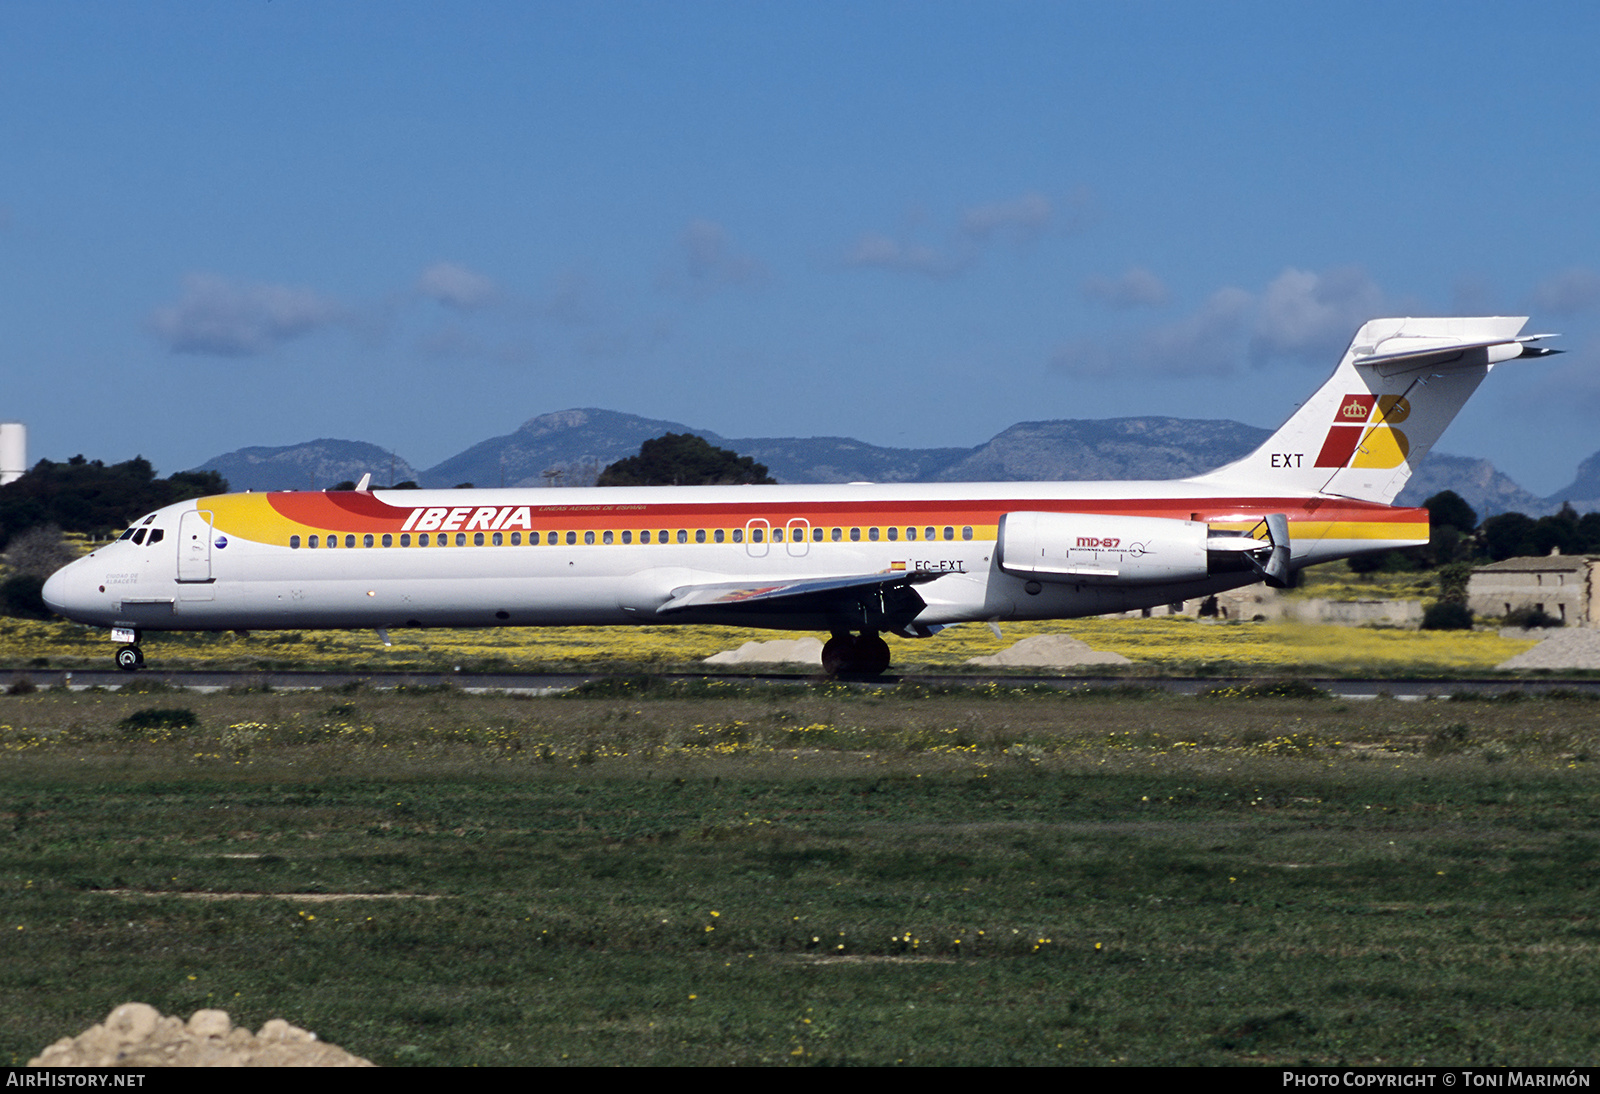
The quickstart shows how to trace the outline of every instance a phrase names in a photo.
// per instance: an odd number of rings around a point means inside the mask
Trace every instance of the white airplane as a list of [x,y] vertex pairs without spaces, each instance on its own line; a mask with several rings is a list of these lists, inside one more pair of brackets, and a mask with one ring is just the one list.
[[45,603],[70,620],[110,628],[120,668],[139,668],[142,631],[346,628],[437,627],[712,624],[831,632],[822,656],[829,672],[877,674],[890,662],[882,633],[924,638],[953,623],[1082,617],[1195,599],[1263,580],[1280,586],[1302,565],[1428,542],[1428,512],[1389,505],[1424,456],[1495,363],[1554,352],[1521,333],[1525,317],[1375,319],[1361,327],[1330,379],[1256,452],[1210,473],[1173,481],[1049,483],[757,486],[391,491],[356,491],[228,494],[173,504],[142,518],[118,539],[55,573],[43,587]]

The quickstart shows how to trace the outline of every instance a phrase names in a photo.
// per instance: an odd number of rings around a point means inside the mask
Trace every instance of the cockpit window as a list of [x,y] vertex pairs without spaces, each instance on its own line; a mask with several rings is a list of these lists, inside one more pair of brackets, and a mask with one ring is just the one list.
[[126,530],[118,537],[118,541],[131,539],[134,536],[136,529],[131,527]]
[[143,544],[146,536],[147,530],[141,527],[134,532],[133,541],[136,544]]
[[164,537],[164,530],[160,528],[152,528],[149,533],[148,539],[146,545],[153,545],[162,541]]

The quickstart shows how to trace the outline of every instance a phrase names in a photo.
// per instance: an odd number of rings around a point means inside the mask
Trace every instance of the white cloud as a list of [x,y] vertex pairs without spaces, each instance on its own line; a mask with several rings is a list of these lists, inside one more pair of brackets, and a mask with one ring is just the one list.
[[1080,340],[1064,346],[1051,356],[1051,367],[1076,375],[1100,377],[1127,373],[1174,377],[1234,375],[1248,365],[1262,366],[1284,359],[1331,365],[1360,324],[1387,311],[1382,292],[1361,270],[1349,268],[1317,273],[1290,268],[1285,270],[1258,294],[1232,286],[1216,291],[1198,308],[1183,318],[1136,333],[1092,342]]
[[1575,267],[1560,272],[1542,282],[1533,293],[1532,302],[1537,312],[1558,316],[1572,316],[1595,309],[1600,303],[1600,274],[1587,268]]
[[867,233],[860,237],[845,255],[845,265],[854,268],[875,268],[924,274],[933,277],[948,277],[971,264],[971,255],[959,256],[950,255],[924,245],[900,242],[878,233]]
[[344,306],[309,289],[279,285],[235,282],[215,274],[197,274],[186,278],[182,295],[175,304],[155,310],[148,321],[150,331],[173,352],[238,357],[259,355],[286,341],[341,322],[348,316]]
[[438,262],[427,268],[420,277],[416,287],[418,292],[446,306],[463,311],[476,310],[494,303],[500,295],[494,282],[486,276],[453,262]]
[[658,280],[658,287],[670,290],[689,290],[700,294],[721,287],[749,287],[765,283],[768,275],[766,266],[754,257],[740,253],[732,247],[726,230],[715,222],[698,219],[691,222],[682,234]]
[[1319,274],[1291,268],[1285,270],[1264,290],[1253,323],[1251,352],[1254,359],[1261,362],[1279,356],[1322,356],[1337,343],[1346,342],[1362,323],[1384,312],[1383,294],[1362,270],[1346,267]]
[[1097,276],[1087,279],[1082,286],[1085,295],[1115,308],[1122,309],[1144,306],[1158,307],[1168,303],[1169,295],[1167,287],[1155,274],[1143,267],[1132,267],[1116,278]]
[[1018,242],[1032,241],[1048,227],[1053,212],[1051,203],[1045,196],[1036,192],[1028,192],[1013,200],[974,207],[967,210],[961,217],[961,229],[964,234],[982,241],[997,233],[1008,234]]
[[1032,242],[1049,229],[1055,212],[1050,199],[1036,192],[1025,193],[1011,200],[970,207],[962,212],[946,233],[948,241],[940,247],[875,232],[864,233],[844,252],[844,265],[850,268],[876,268],[940,278],[953,276],[974,265],[995,240],[1005,240],[1019,247]]

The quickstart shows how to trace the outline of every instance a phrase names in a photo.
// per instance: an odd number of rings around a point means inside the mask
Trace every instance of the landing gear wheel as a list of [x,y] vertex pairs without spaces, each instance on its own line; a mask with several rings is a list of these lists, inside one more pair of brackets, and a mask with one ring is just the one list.
[[856,643],[856,671],[866,675],[879,676],[888,668],[891,658],[890,650],[886,641],[876,634],[869,633],[861,636]]
[[873,631],[858,636],[847,633],[834,633],[824,645],[821,656],[823,668],[829,675],[880,676],[890,663],[890,651],[886,642]]
[[124,671],[135,671],[142,667],[144,663],[142,652],[136,644],[129,643],[120,647],[115,654],[115,662],[118,668]]
[[834,633],[824,645],[821,654],[821,661],[824,671],[831,676],[837,676],[842,673],[852,671],[849,667],[854,648],[855,637],[847,633]]

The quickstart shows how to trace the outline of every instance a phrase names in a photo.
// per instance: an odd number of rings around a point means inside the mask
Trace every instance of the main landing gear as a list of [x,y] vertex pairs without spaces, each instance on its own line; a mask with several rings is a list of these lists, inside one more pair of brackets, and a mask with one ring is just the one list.
[[888,645],[875,631],[864,631],[859,636],[845,632],[834,632],[823,647],[821,657],[823,668],[830,675],[880,676],[890,663],[890,651]]

